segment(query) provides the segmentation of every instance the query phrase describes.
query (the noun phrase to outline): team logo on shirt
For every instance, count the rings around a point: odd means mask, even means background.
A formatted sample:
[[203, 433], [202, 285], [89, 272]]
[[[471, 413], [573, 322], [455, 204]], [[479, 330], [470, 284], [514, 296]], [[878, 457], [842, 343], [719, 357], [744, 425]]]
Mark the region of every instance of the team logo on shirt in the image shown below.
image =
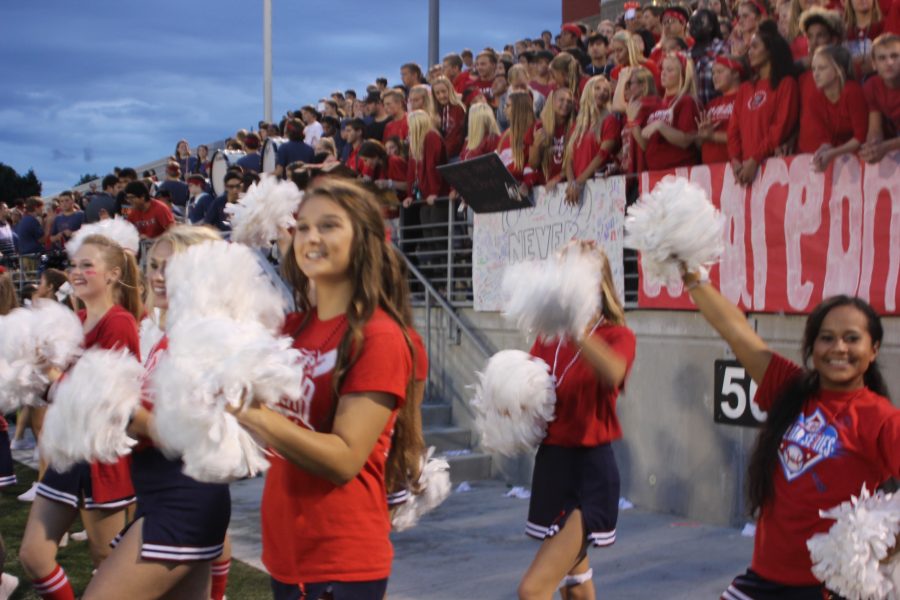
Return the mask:
[[754, 93], [748, 101], [747, 105], [749, 109], [753, 110], [757, 109], [766, 103], [767, 95], [764, 90], [759, 90]]
[[838, 433], [835, 427], [828, 423], [820, 409], [816, 409], [814, 413], [808, 416], [801, 413], [793, 425], [788, 429], [783, 437], [779, 452], [779, 457], [786, 479], [790, 482], [803, 474], [819, 462], [834, 455], [840, 448]]
[[315, 430], [310, 423], [311, 404], [316, 390], [315, 379], [332, 371], [336, 364], [337, 348], [324, 353], [300, 349], [300, 361], [303, 367], [303, 378], [300, 398], [296, 400], [282, 398], [277, 405], [278, 412], [295, 422], [303, 425], [310, 429]]

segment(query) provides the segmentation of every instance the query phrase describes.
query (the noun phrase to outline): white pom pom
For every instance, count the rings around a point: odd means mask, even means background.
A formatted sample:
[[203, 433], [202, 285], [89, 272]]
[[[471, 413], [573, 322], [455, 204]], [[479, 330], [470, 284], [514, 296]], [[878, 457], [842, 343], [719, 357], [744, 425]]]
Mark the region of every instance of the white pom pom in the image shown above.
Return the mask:
[[130, 452], [136, 441], [127, 436], [126, 429], [130, 418], [140, 401], [142, 366], [126, 349], [117, 351], [93, 349], [85, 352], [60, 381], [46, 414], [40, 444], [42, 457], [56, 470], [65, 471], [78, 462], [96, 462], [113, 463]]
[[577, 338], [581, 337], [601, 308], [601, 271], [596, 257], [589, 253], [571, 251], [560, 257], [538, 262], [521, 263], [507, 268], [503, 278], [504, 316], [516, 323], [520, 330], [527, 334], [539, 333], [548, 338], [563, 337], [567, 335]]
[[72, 258], [81, 246], [85, 238], [91, 235], [101, 235], [114, 241], [123, 248], [137, 255], [140, 243], [139, 231], [128, 221], [119, 217], [112, 219], [107, 219], [84, 225], [76, 231], [72, 238], [66, 245], [67, 254]]
[[236, 203], [226, 205], [225, 212], [231, 215], [232, 234], [231, 240], [253, 247], [266, 248], [278, 237], [279, 228], [286, 228], [291, 226], [303, 196], [294, 183], [288, 180], [281, 180], [273, 175], [262, 174], [259, 182], [250, 186], [246, 194]]
[[534, 449], [545, 436], [547, 423], [553, 420], [556, 397], [549, 366], [542, 360], [519, 350], [505, 350], [497, 353], [490, 358], [483, 373], [478, 373], [479, 379], [471, 403], [476, 413], [475, 428], [481, 435], [481, 444], [485, 449], [509, 456]]
[[871, 496], [864, 484], [859, 496], [826, 511], [820, 511], [821, 517], [837, 521], [827, 533], [813, 535], [807, 542], [813, 564], [812, 573], [830, 589], [851, 600], [886, 599], [900, 599], [900, 590], [895, 586], [900, 568], [900, 555], [894, 555], [890, 560], [885, 560], [896, 547], [900, 530], [900, 496], [878, 493]]
[[159, 327], [157, 322], [158, 316], [158, 309], [154, 309], [154, 316], [142, 319], [139, 330], [140, 354], [145, 364], [149, 357], [152, 349], [159, 341], [163, 337], [164, 333]]
[[219, 316], [240, 321], [258, 322], [274, 333], [280, 331], [285, 313], [285, 300], [261, 267], [253, 250], [241, 244], [232, 244], [222, 241], [213, 241], [191, 246], [186, 250], [173, 256], [166, 267], [166, 279], [168, 303], [167, 326], [172, 327], [182, 319], [200, 316]]
[[12, 411], [23, 405], [42, 405], [44, 394], [50, 384], [46, 374], [46, 366], [63, 370], [82, 353], [83, 334], [82, 325], [76, 314], [55, 301], [38, 299], [28, 308], [19, 308], [4, 316], [0, 322], [0, 414]]
[[449, 464], [445, 459], [432, 457], [435, 451], [435, 447], [430, 447], [423, 459], [424, 465], [418, 482], [422, 490], [420, 494], [410, 494], [409, 499], [395, 509], [392, 519], [392, 528], [396, 531], [400, 532], [415, 526], [421, 517], [443, 503], [450, 494], [452, 489], [449, 472], [450, 468]]
[[199, 481], [224, 482], [255, 475], [269, 466], [260, 447], [225, 408], [242, 408], [254, 398], [274, 407], [281, 398], [297, 400], [301, 393], [303, 372], [299, 352], [291, 347], [292, 339], [285, 337], [275, 338], [260, 324], [234, 321], [215, 317], [182, 320], [168, 329], [169, 346], [150, 378], [155, 402], [154, 411], [160, 446], [169, 456], [181, 456], [185, 464], [185, 473]]
[[719, 260], [724, 248], [723, 235], [724, 219], [708, 198], [703, 189], [681, 177], [667, 176], [654, 187], [650, 194], [643, 195], [640, 200], [628, 209], [624, 245], [640, 251], [643, 276], [653, 283], [675, 284], [681, 280], [680, 262], [684, 262], [689, 272], [703, 271]]

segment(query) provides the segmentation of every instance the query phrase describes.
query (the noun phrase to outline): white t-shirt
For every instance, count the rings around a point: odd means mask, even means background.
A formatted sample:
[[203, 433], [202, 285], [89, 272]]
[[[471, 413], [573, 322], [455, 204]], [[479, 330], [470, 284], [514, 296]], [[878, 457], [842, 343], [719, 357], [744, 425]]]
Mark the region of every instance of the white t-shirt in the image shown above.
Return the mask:
[[304, 127], [304, 139], [305, 143], [314, 148], [319, 139], [323, 136], [323, 126], [317, 121], [314, 122]]

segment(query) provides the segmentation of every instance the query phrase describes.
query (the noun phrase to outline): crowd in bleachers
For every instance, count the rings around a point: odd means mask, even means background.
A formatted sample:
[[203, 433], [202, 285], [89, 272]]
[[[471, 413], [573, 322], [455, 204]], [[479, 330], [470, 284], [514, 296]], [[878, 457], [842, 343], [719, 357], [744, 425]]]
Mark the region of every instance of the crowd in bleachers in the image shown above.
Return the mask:
[[[259, 122], [254, 131], [241, 130], [226, 142], [228, 182], [211, 189], [212, 155], [204, 144], [192, 151], [186, 139], [178, 142], [162, 177], [119, 168], [88, 194], [62, 192], [48, 207], [34, 198], [0, 206], [0, 253], [58, 252], [79, 224], [125, 212], [145, 237], [153, 239], [178, 219], [228, 230], [226, 207], [266, 169], [301, 182], [320, 169], [363, 178], [392, 198], [385, 210], [388, 217], [400, 216], [404, 223], [424, 226], [446, 220], [446, 202], [460, 200], [439, 175], [438, 165], [494, 152], [524, 186], [565, 184], [567, 200], [575, 202], [590, 177], [707, 163], [730, 163], [737, 181], [749, 185], [767, 156], [811, 153], [815, 168], [823, 171], [836, 156], [853, 153], [872, 163], [900, 145], [900, 2], [885, 0], [782, 0], [773, 6], [765, 0], [702, 0], [697, 4], [643, 5], [627, 1], [617, 19], [601, 21], [594, 30], [581, 23], [565, 23], [555, 37], [550, 31], [503, 47], [449, 54], [426, 70], [411, 62], [401, 66], [396, 86], [381, 77], [358, 96], [355, 90], [334, 93], [288, 113], [278, 123]], [[273, 168], [264, 169], [263, 152], [272, 143]]]

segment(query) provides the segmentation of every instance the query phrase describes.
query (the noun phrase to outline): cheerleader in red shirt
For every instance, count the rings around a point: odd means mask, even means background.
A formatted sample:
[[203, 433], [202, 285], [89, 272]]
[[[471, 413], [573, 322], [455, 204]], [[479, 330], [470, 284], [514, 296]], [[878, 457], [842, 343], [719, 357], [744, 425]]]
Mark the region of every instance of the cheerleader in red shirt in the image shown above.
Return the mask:
[[450, 160], [459, 156], [463, 147], [466, 124], [466, 109], [465, 105], [457, 94], [450, 80], [445, 77], [437, 77], [431, 83], [435, 109], [439, 117], [439, 131], [444, 139], [447, 155]]
[[569, 88], [561, 87], [553, 91], [544, 106], [540, 120], [535, 122], [526, 139], [526, 143], [529, 147], [529, 163], [532, 169], [538, 172], [545, 186], [551, 189], [564, 178], [563, 161], [570, 132], [575, 121], [576, 113], [574, 105], [575, 99]]
[[702, 164], [724, 163], [729, 161], [727, 142], [727, 132], [733, 112], [736, 95], [745, 71], [743, 64], [739, 58], [720, 55], [716, 58], [712, 68], [713, 86], [720, 95], [710, 100], [697, 124], [697, 142], [701, 147]]
[[551, 365], [556, 388], [555, 416], [536, 454], [526, 534], [542, 541], [542, 545], [519, 585], [519, 599], [549, 599], [563, 580], [566, 598], [594, 598], [592, 572], [587, 554], [588, 546], [605, 547], [615, 543], [620, 481], [611, 442], [621, 438], [622, 431], [616, 415], [616, 401], [633, 363], [636, 345], [635, 335], [625, 324], [625, 315], [617, 294], [608, 260], [600, 250], [581, 242], [567, 251], [595, 252], [602, 275], [602, 311], [580, 339], [565, 338], [558, 340], [536, 339], [530, 353]]
[[[35, 591], [43, 598], [49, 600], [74, 600], [74, 593], [65, 573], [56, 561], [59, 542], [79, 514], [88, 536], [91, 558], [96, 568], [111, 552], [109, 544], [126, 523], [126, 508], [135, 501], [127, 457], [112, 465], [79, 463], [63, 474], [50, 467], [36, 489], [37, 495], [30, 511], [19, 554], [24, 570], [32, 578]], [[75, 295], [86, 307], [77, 313], [85, 326], [84, 348], [126, 349], [139, 358], [139, 344], [137, 322], [142, 313], [138, 269], [134, 256], [110, 239], [99, 235], [89, 235], [71, 258], [69, 280]], [[57, 380], [61, 373], [49, 373], [50, 380]]]
[[[149, 394], [149, 377], [168, 348], [168, 340], [164, 335], [152, 348], [145, 360], [144, 397], [129, 426], [129, 434], [140, 441], [132, 453], [131, 474], [137, 496], [137, 509], [133, 521], [118, 535], [114, 551], [97, 571], [85, 592], [84, 598], [127, 598], [131, 599], [169, 597], [223, 599], [231, 555], [222, 559], [231, 506], [228, 484], [199, 483], [183, 473], [182, 461], [168, 459], [154, 446], [155, 430], [152, 412], [153, 398]], [[159, 326], [164, 329], [167, 304], [165, 267], [171, 257], [193, 245], [221, 239], [212, 228], [181, 225], [170, 229], [158, 238], [150, 250], [147, 270], [148, 306], [159, 310]]]
[[868, 121], [867, 105], [861, 86], [849, 78], [850, 54], [843, 46], [824, 46], [817, 49], [812, 60], [811, 68], [817, 91], [812, 97], [803, 97], [802, 102], [797, 149], [799, 153], [814, 153], [813, 164], [817, 171], [824, 171], [832, 161], [839, 156], [856, 152], [866, 140]]
[[787, 141], [797, 124], [799, 108], [798, 85], [793, 76], [793, 63], [790, 49], [787, 43], [780, 35], [774, 22], [764, 21], [751, 41], [747, 55], [753, 74], [752, 79], [742, 84], [738, 90], [731, 122], [728, 131], [728, 150], [735, 178], [740, 184], [748, 185], [752, 182], [761, 163]]
[[[383, 600], [392, 560], [385, 482], [385, 472], [411, 473], [415, 465], [393, 464], [406, 456], [402, 444], [391, 441], [393, 431], [410, 427], [402, 410], [413, 379], [413, 359], [410, 340], [403, 320], [385, 287], [394, 279], [398, 257], [384, 240], [380, 211], [373, 196], [353, 182], [324, 178], [307, 190], [297, 216], [291, 251], [286, 255], [283, 270], [301, 312], [289, 316], [284, 326], [307, 361], [305, 392], [300, 402], [284, 402], [275, 411], [259, 405], [236, 415], [241, 423], [274, 451], [262, 498], [262, 560], [272, 577], [275, 600], [318, 599], [329, 590], [334, 600]], [[310, 285], [316, 286], [316, 307], [309, 305]]]
[[497, 145], [497, 153], [506, 167], [516, 180], [520, 182], [520, 194], [526, 197], [530, 188], [535, 185], [536, 174], [529, 164], [529, 147], [527, 141], [535, 120], [531, 95], [526, 92], [513, 92], [508, 95], [505, 109], [509, 127], [502, 135]]
[[694, 144], [698, 118], [700, 114], [696, 94], [696, 86], [693, 62], [685, 53], [669, 53], [662, 61], [661, 76], [664, 88], [664, 95], [656, 109], [648, 115], [641, 128], [634, 127], [633, 132], [634, 138], [644, 152], [648, 170], [660, 170], [696, 164], [696, 155]]
[[803, 367], [772, 351], [750, 326], [743, 313], [703, 279], [689, 272], [683, 279], [699, 311], [730, 346], [734, 354], [758, 386], [755, 402], [769, 415], [752, 454], [749, 469], [749, 502], [751, 511], [758, 518], [752, 563], [746, 574], [737, 577], [721, 598], [770, 598], [807, 599], [829, 597], [811, 570], [811, 558], [805, 542], [814, 534], [828, 531], [835, 522], [820, 516], [820, 511], [850, 500], [865, 484], [871, 491], [891, 477], [900, 477], [900, 411], [889, 402], [887, 388], [876, 361], [884, 333], [879, 317], [865, 301], [845, 296], [830, 297], [819, 304], [807, 318], [802, 347]]
[[609, 105], [612, 93], [612, 86], [604, 76], [600, 75], [591, 78], [585, 88], [582, 98], [581, 107], [569, 138], [564, 161], [566, 175], [568, 183], [566, 190], [566, 201], [572, 205], [578, 202], [585, 184], [596, 173], [604, 174], [608, 166], [614, 162], [615, 153], [621, 136], [621, 122], [618, 116], [609, 111]]

